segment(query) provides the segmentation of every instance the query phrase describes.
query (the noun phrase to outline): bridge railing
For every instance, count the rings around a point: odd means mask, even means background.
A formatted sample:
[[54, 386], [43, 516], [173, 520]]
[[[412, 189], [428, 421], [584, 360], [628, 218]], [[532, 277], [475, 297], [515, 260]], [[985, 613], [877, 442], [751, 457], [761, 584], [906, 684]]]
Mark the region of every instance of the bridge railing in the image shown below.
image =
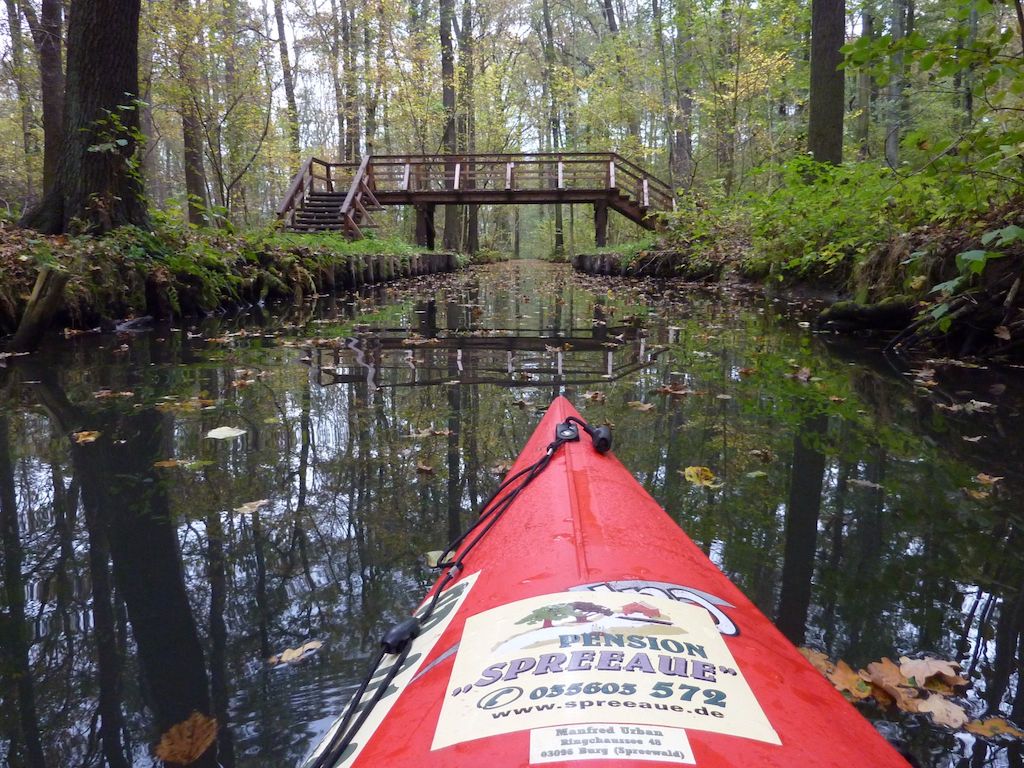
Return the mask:
[[292, 179], [288, 189], [277, 211], [278, 218], [283, 219], [287, 225], [292, 223], [291, 218], [302, 203], [309, 195], [319, 192], [335, 192], [347, 188], [354, 170], [358, 168], [358, 164], [344, 163], [332, 163], [316, 157], [308, 157]]
[[665, 211], [674, 209], [674, 193], [670, 186], [635, 163], [615, 153], [605, 152], [558, 153], [480, 153], [457, 155], [374, 155], [363, 158], [363, 163], [331, 163], [315, 157], [308, 158], [293, 179], [278, 211], [278, 217], [290, 224], [295, 212], [309, 195], [318, 192], [340, 192], [348, 189], [357, 175], [365, 175], [366, 189], [373, 194], [431, 192], [461, 192], [475, 190], [518, 192], [565, 190], [603, 192], [615, 191], [627, 195], [641, 208], [652, 211]]
[[674, 195], [669, 185], [637, 165], [615, 153], [496, 154], [457, 155], [378, 155], [373, 157], [373, 174], [377, 192], [395, 192], [491, 190], [520, 191], [543, 190], [590, 190], [597, 191], [618, 190], [630, 196], [642, 207], [668, 211], [673, 208]]

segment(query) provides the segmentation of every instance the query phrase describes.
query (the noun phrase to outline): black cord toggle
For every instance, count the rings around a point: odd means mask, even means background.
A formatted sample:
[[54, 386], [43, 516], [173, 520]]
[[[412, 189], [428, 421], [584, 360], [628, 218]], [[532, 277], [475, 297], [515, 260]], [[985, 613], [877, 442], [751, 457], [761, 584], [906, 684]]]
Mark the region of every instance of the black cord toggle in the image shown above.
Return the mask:
[[419, 619], [413, 616], [393, 626], [386, 632], [381, 641], [381, 645], [384, 651], [389, 654], [398, 654], [420, 634], [421, 629]]
[[[578, 423], [591, 438], [594, 449], [601, 454], [607, 453], [611, 449], [612, 443], [612, 435], [610, 427], [603, 425], [594, 427], [579, 419], [571, 415], [565, 424], [571, 426]], [[565, 425], [559, 425], [560, 428]]]

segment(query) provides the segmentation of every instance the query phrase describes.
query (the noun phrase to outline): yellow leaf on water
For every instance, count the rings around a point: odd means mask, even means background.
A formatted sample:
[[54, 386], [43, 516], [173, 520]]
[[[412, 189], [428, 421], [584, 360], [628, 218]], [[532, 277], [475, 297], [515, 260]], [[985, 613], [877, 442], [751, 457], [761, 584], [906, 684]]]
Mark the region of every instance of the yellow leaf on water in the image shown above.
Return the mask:
[[165, 762], [188, 765], [198, 760], [215, 741], [218, 728], [217, 719], [195, 711], [186, 720], [175, 725], [163, 734], [155, 751], [157, 757]]
[[243, 504], [239, 507], [234, 509], [235, 513], [242, 515], [251, 515], [270, 502], [267, 498], [254, 501]]
[[700, 466], [689, 466], [682, 473], [685, 479], [694, 485], [713, 488], [720, 486], [715, 483], [717, 479], [712, 470], [706, 467]]
[[963, 727], [968, 722], [968, 716], [962, 707], [937, 694], [933, 694], [918, 702], [916, 711], [931, 714], [933, 721], [937, 724], [956, 729]]
[[834, 670], [828, 676], [838, 690], [847, 692], [857, 699], [864, 699], [871, 695], [871, 686], [861, 676], [858, 671], [854, 671], [844, 660], [839, 660], [836, 664]]
[[157, 461], [153, 463], [153, 467], [158, 468], [171, 468], [178, 467], [180, 464], [179, 460], [171, 458], [171, 459]]
[[801, 647], [797, 649], [812, 665], [816, 669], [824, 675], [828, 675], [834, 667], [827, 657], [823, 652], [813, 649], [805, 647]]
[[982, 720], [974, 720], [967, 723], [964, 727], [967, 731], [983, 737], [1004, 736], [1019, 739], [1024, 739], [1024, 731], [1016, 727], [1003, 718], [995, 717]]
[[645, 412], [652, 410], [656, 406], [652, 403], [644, 403], [640, 401], [630, 401], [626, 404], [630, 407], [638, 411]]
[[425, 474], [434, 474], [434, 468], [430, 465], [423, 462], [418, 462], [416, 466], [417, 472]]
[[[900, 671], [899, 667], [887, 657], [883, 657], [880, 661], [873, 662], [867, 666], [866, 670], [859, 673], [862, 679], [874, 685], [873, 696], [884, 704], [888, 703], [886, 698], [903, 711], [912, 712], [918, 711], [917, 691]], [[883, 695], [879, 696], [879, 690]]]
[[99, 431], [80, 431], [72, 433], [72, 439], [78, 444], [86, 444], [95, 442], [102, 433]]
[[302, 659], [310, 655], [320, 649], [323, 645], [322, 641], [317, 640], [313, 640], [294, 648], [289, 648], [276, 656], [270, 659], [271, 664], [284, 664], [293, 663]]
[[606, 401], [606, 395], [599, 391], [589, 391], [582, 394], [583, 399], [594, 402], [602, 403]]
[[1002, 476], [993, 476], [983, 473], [978, 473], [975, 478], [978, 482], [984, 485], [993, 485], [1004, 479]]

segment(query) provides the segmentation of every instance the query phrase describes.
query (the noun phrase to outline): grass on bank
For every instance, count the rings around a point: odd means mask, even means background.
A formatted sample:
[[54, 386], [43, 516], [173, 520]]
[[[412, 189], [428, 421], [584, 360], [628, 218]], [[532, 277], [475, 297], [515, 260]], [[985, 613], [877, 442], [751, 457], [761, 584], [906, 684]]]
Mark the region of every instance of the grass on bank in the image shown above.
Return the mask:
[[71, 273], [65, 292], [65, 321], [78, 327], [88, 326], [103, 318], [120, 318], [155, 312], [178, 315], [209, 312], [233, 306], [311, 293], [347, 266], [354, 256], [389, 254], [407, 260], [421, 250], [396, 238], [370, 238], [353, 242], [339, 234], [286, 233], [270, 227], [239, 233], [183, 226], [155, 215], [150, 230], [125, 226], [102, 236], [46, 236], [0, 222], [0, 332], [15, 329], [40, 268], [46, 266]]

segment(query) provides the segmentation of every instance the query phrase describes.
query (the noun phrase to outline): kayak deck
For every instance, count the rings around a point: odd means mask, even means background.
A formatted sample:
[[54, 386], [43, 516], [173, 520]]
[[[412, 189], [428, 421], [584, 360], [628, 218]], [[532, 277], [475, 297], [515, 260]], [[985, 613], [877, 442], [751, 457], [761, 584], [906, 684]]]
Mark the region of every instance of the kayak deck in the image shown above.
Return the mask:
[[[611, 453], [599, 454], [583, 432], [579, 441], [562, 444], [549, 463], [465, 558], [465, 567], [449, 584], [393, 683], [338, 766], [486, 766], [493, 768], [550, 764], [597, 768], [607, 766], [696, 765], [711, 768], [786, 766], [907, 766], [905, 761], [696, 546]], [[544, 456], [558, 424], [578, 414], [565, 398], [556, 398], [510, 472], [510, 476]]]

